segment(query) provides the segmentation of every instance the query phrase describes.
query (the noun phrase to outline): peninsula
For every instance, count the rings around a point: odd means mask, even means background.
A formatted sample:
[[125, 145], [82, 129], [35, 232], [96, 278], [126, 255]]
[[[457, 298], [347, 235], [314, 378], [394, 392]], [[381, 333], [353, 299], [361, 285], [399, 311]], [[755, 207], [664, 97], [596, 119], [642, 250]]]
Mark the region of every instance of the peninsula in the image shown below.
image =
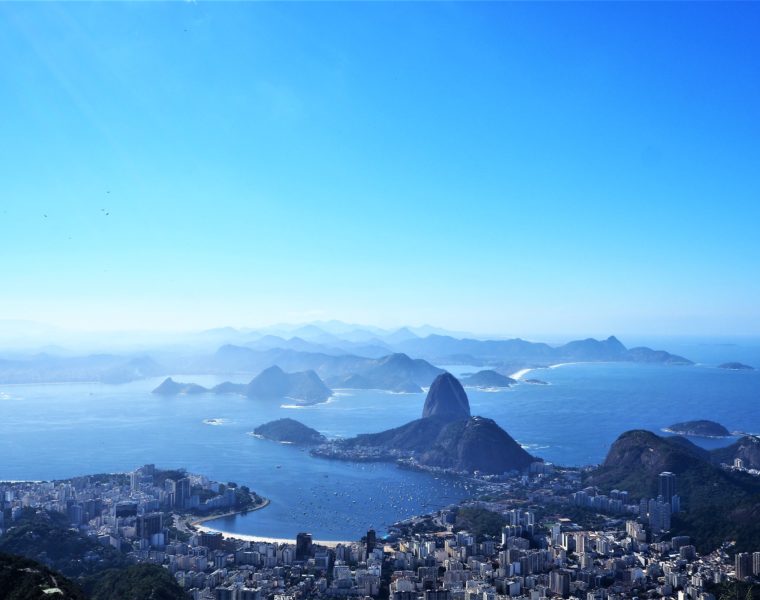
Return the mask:
[[539, 459], [532, 457], [505, 431], [490, 419], [471, 415], [468, 397], [460, 382], [451, 373], [444, 373], [434, 380], [427, 395], [421, 418], [396, 428], [372, 434], [362, 434], [354, 438], [334, 441], [312, 449], [313, 456], [343, 460], [360, 461], [394, 461], [417, 468], [450, 472], [501, 475], [507, 472], [522, 472]]

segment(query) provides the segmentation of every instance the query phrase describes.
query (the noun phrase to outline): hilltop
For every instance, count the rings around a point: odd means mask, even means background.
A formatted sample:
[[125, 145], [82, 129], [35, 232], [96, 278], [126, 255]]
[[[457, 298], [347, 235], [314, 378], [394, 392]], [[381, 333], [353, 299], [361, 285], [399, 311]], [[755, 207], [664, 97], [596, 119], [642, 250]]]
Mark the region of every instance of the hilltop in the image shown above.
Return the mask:
[[660, 437], [649, 431], [633, 430], [622, 434], [612, 445], [602, 465], [587, 474], [587, 484], [599, 486], [602, 490], [621, 489], [627, 490], [636, 498], [656, 497], [658, 490], [658, 474], [666, 470], [677, 475], [677, 490], [682, 499], [682, 512], [673, 516], [673, 535], [684, 534], [693, 536], [699, 548], [709, 550], [719, 546], [725, 539], [736, 539], [738, 549], [752, 549], [760, 546], [760, 481], [748, 475], [725, 470], [716, 465], [715, 456], [681, 437]]
[[760, 437], [751, 435], [746, 435], [727, 447], [716, 449], [711, 452], [714, 459], [718, 462], [722, 463], [733, 464], [735, 459], [741, 459], [744, 463], [745, 468], [760, 470]]
[[208, 389], [197, 384], [191, 383], [182, 383], [174, 381], [171, 377], [167, 377], [161, 384], [152, 391], [152, 393], [163, 395], [195, 394], [208, 393]]
[[22, 557], [4, 554], [0, 554], [0, 598], [24, 600], [42, 600], [46, 598], [56, 598], [60, 600], [86, 600], [85, 595], [77, 585], [59, 573], [55, 572], [38, 562]]
[[293, 419], [287, 418], [283, 418], [263, 424], [255, 428], [253, 432], [257, 436], [274, 441], [290, 443], [301, 445], [317, 445], [325, 442], [326, 438], [316, 430], [305, 425]]
[[482, 370], [462, 378], [462, 384], [466, 387], [471, 387], [488, 389], [493, 388], [506, 388], [516, 383], [516, 380], [490, 369], [488, 370]]
[[152, 391], [156, 394], [166, 395], [207, 393], [224, 394], [237, 394], [258, 399], [273, 399], [290, 398], [306, 403], [317, 403], [325, 401], [332, 395], [332, 391], [324, 383], [314, 371], [287, 373], [277, 366], [272, 366], [255, 377], [247, 384], [224, 382], [210, 389], [196, 384], [175, 382], [172, 378], [168, 378]]

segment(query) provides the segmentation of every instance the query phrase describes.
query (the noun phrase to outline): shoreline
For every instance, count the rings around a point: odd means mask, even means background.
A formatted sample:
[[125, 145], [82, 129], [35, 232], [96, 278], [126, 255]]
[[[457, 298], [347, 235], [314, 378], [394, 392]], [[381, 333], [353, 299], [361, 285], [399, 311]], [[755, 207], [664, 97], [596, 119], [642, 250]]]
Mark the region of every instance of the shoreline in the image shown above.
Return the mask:
[[715, 440], [724, 439], [730, 439], [738, 436], [734, 433], [730, 433], [727, 435], [714, 435], [700, 434], [691, 432], [683, 431], [677, 431], [666, 427], [661, 429], [661, 431], [675, 435], [683, 437], [691, 437], [707, 439], [717, 439]]
[[535, 370], [546, 369], [554, 369], [560, 367], [569, 365], [584, 364], [583, 360], [578, 362], [567, 362], [548, 365], [543, 366], [527, 367], [519, 370], [509, 375], [509, 377], [518, 381], [521, 381], [524, 376], [530, 372]]
[[555, 369], [561, 367], [573, 365], [592, 364], [608, 364], [620, 361], [601, 360], [603, 361], [581, 361], [565, 362], [542, 366], [528, 367], [521, 369], [508, 376], [520, 382], [524, 376], [528, 373], [535, 370], [550, 369]]
[[268, 498], [264, 498], [262, 503], [251, 508], [248, 508], [215, 515], [210, 515], [187, 521], [188, 526], [197, 528], [202, 526], [202, 523], [214, 520], [256, 511], [267, 507], [271, 502]]
[[[263, 536], [252, 534], [241, 534], [227, 531], [204, 525], [203, 524], [207, 522], [257, 511], [267, 507], [272, 501], [265, 497], [261, 504], [249, 509], [234, 511], [222, 514], [206, 516], [186, 521], [186, 526], [200, 532], [221, 533], [224, 539], [266, 543], [295, 545], [295, 539], [279, 538]], [[345, 545], [349, 545], [356, 542], [339, 540], [315, 540], [312, 542], [319, 545], [333, 548], [340, 544]]]

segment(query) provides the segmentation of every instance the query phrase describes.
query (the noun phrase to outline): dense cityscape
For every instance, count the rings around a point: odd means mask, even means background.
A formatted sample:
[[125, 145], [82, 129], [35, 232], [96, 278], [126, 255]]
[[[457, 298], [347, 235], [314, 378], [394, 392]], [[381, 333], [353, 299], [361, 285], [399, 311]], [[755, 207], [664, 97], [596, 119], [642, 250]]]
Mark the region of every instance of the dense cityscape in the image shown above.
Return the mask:
[[[536, 462], [529, 473], [497, 482], [482, 479], [479, 495], [488, 499], [474, 499], [395, 524], [382, 539], [372, 530], [355, 543], [321, 543], [303, 531], [292, 543], [240, 540], [203, 527], [205, 517], [266, 507], [266, 500], [245, 487], [211, 481], [205, 476], [144, 466], [128, 474], [88, 476], [57, 482], [10, 482], [0, 484], [0, 527], [7, 532], [35, 516], [58, 513], [70, 530], [103, 546], [123, 551], [130, 562], [161, 565], [193, 600], [281, 600], [338, 597], [390, 597], [396, 600], [494, 600], [505, 598], [532, 600], [555, 597], [595, 600], [633, 598], [642, 596], [700, 600], [714, 600], [716, 587], [732, 580], [752, 581], [760, 575], [760, 551], [732, 555], [730, 543], [701, 556], [688, 536], [669, 536], [671, 514], [680, 511], [677, 476], [667, 471], [659, 474], [657, 498], [632, 498], [626, 490], [613, 490], [606, 495], [591, 487], [582, 487], [581, 472]], [[100, 560], [94, 553], [88, 560]]]

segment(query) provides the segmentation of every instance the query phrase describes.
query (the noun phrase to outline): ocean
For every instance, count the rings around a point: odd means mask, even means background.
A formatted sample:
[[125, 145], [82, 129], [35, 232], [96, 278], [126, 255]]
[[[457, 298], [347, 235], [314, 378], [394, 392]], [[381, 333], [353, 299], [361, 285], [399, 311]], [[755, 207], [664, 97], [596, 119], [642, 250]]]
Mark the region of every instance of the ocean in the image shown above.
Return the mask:
[[[394, 394], [377, 391], [340, 391], [326, 404], [296, 408], [287, 403], [258, 401], [234, 396], [201, 395], [162, 397], [149, 393], [161, 379], [119, 384], [0, 385], [0, 480], [65, 478], [84, 474], [130, 470], [149, 462], [165, 468], [182, 467], [223, 482], [236, 481], [271, 499], [269, 508], [207, 524], [227, 532], [289, 539], [304, 530], [323, 540], [357, 539], [371, 526], [382, 532], [390, 523], [459, 501], [472, 492], [464, 481], [401, 469], [389, 464], [355, 464], [312, 458], [304, 448], [262, 440], [248, 434], [258, 425], [280, 417], [293, 417], [331, 437], [378, 431], [420, 417], [425, 394]], [[531, 371], [525, 378], [538, 378], [550, 385], [520, 383], [503, 392], [468, 391], [473, 414], [492, 418], [533, 454], [558, 464], [581, 466], [602, 461], [611, 443], [624, 431], [642, 427], [662, 434], [661, 429], [677, 421], [707, 418], [720, 422], [730, 430], [760, 433], [760, 371], [728, 371], [704, 364], [692, 366], [643, 365], [623, 363], [581, 363]], [[760, 353], [730, 351], [732, 347], [722, 346], [711, 356], [712, 364], [737, 358], [760, 367]], [[175, 379], [210, 385], [220, 381], [213, 377], [178, 375]], [[691, 440], [707, 448], [725, 445], [733, 440]], [[446, 367], [457, 375], [478, 369], [465, 365]], [[684, 355], [700, 361], [696, 352]]]

